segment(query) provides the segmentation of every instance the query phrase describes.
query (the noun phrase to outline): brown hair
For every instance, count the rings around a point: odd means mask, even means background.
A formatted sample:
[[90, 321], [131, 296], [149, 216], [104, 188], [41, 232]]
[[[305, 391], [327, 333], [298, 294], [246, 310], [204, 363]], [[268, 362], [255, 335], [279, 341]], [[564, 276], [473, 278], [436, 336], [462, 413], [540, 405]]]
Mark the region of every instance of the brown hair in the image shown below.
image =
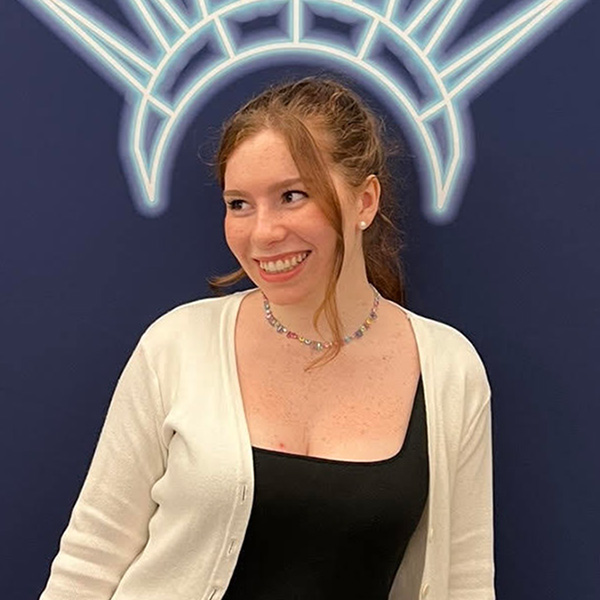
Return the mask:
[[[382, 124], [365, 105], [358, 96], [337, 81], [318, 77], [309, 77], [290, 83], [271, 87], [239, 109], [224, 125], [216, 158], [216, 174], [222, 189], [228, 159], [236, 148], [245, 140], [266, 129], [273, 129], [284, 137], [304, 183], [337, 233], [336, 257], [324, 299], [314, 316], [313, 321], [316, 329], [319, 316], [324, 313], [334, 335], [334, 344], [316, 363], [329, 362], [339, 353], [343, 338], [340, 319], [335, 299], [335, 291], [344, 258], [343, 226], [341, 205], [330, 175], [329, 165], [338, 170], [350, 186], [357, 187], [363, 184], [369, 175], [376, 174], [382, 187], [379, 209], [371, 225], [363, 234], [363, 250], [368, 280], [383, 296], [401, 304], [404, 304], [404, 283], [399, 254], [402, 245], [400, 233], [394, 223], [395, 201], [391, 193], [392, 182], [388, 171], [382, 139]], [[227, 275], [211, 278], [208, 283], [214, 291], [237, 283], [247, 275], [242, 268]]]

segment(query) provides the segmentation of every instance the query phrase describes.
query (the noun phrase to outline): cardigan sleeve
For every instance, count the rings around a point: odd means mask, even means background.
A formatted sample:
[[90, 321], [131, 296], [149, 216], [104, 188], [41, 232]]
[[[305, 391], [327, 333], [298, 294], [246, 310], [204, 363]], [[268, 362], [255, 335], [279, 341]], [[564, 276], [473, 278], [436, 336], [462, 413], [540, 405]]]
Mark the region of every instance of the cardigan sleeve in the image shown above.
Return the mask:
[[66, 529], [61, 538], [59, 551], [52, 564], [49, 580], [39, 600], [110, 600], [122, 576], [137, 555], [143, 550], [148, 538], [148, 524], [157, 507], [151, 496], [151, 488], [166, 470], [167, 444], [162, 437], [164, 414], [157, 377], [149, 364], [140, 341], [128, 362], [116, 386], [89, 470]]
[[449, 600], [493, 600], [495, 596], [494, 589], [493, 526], [492, 447], [490, 388], [480, 360], [471, 388], [479, 407], [467, 425], [461, 442], [452, 495], [450, 522], [451, 534], [450, 545]]

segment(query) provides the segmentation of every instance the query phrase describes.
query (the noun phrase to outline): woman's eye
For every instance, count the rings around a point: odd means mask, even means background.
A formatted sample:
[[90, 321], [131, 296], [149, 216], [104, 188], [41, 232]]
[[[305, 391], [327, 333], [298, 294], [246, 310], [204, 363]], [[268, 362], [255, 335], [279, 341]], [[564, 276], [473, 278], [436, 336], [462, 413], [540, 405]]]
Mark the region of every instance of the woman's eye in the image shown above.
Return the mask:
[[237, 211], [241, 210], [243, 209], [245, 204], [246, 204], [244, 200], [236, 199], [232, 199], [234, 200], [230, 200], [226, 201], [226, 203], [228, 210]]
[[290, 203], [306, 198], [308, 195], [304, 192], [299, 190], [290, 190], [283, 193], [282, 197], [284, 201]]

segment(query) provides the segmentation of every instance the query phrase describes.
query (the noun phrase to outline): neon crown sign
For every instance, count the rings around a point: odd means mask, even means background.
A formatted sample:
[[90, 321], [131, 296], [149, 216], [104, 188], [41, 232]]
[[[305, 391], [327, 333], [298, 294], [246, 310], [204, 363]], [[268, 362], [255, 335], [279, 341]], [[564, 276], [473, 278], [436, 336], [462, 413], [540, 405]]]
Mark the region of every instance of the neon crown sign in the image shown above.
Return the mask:
[[166, 165], [170, 164], [180, 134], [198, 106], [216, 85], [246, 67], [284, 58], [304, 58], [321, 65], [325, 59], [355, 72], [382, 91], [396, 109], [417, 154], [424, 188], [424, 208], [430, 219], [440, 222], [448, 221], [456, 214], [464, 181], [470, 169], [471, 149], [468, 106], [475, 94], [583, 0], [529, 0], [506, 10], [502, 15], [457, 42], [459, 31], [480, 0], [160, 0], [121, 0], [121, 4], [137, 31], [138, 38], [82, 0], [22, 0], [124, 93], [129, 108], [123, 123], [121, 151], [137, 208], [145, 214], [159, 214], [167, 205]]

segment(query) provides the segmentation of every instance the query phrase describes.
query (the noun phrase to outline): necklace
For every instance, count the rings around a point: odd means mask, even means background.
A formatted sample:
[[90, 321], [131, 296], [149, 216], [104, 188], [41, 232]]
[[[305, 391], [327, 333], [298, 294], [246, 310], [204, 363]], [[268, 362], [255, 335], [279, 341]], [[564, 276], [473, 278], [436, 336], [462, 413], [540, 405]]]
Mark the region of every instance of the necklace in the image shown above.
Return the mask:
[[[308, 339], [286, 328], [272, 313], [268, 299], [263, 292], [263, 306], [266, 320], [278, 333], [285, 334], [287, 338], [297, 340], [301, 343], [318, 351], [330, 348], [336, 344], [336, 342], [321, 342]], [[361, 338], [370, 327], [375, 319], [377, 319], [377, 314], [380, 298], [379, 292], [371, 285], [374, 293], [374, 302], [367, 318], [357, 330], [352, 334], [343, 338], [343, 344], [345, 345], [351, 342], [352, 340]]]

